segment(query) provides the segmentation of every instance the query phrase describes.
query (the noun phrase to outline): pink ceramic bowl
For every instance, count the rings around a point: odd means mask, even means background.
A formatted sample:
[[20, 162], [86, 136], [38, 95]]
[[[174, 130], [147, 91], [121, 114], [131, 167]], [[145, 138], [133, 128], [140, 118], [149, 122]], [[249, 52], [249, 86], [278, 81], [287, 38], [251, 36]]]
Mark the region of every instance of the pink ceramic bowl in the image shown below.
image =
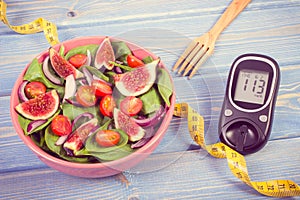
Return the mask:
[[[102, 163], [89, 163], [85, 164], [66, 161], [53, 156], [44, 151], [33, 142], [29, 136], [24, 135], [23, 131], [18, 122], [18, 115], [15, 110], [15, 107], [18, 103], [18, 88], [22, 81], [27, 68], [29, 67], [29, 63], [18, 78], [12, 91], [10, 107], [11, 115], [13, 124], [18, 135], [23, 141], [38, 157], [42, 161], [49, 166], [57, 170], [70, 175], [89, 178], [105, 177], [117, 174], [130, 168], [136, 165], [150, 155], [158, 145], [162, 139], [171, 121], [174, 109], [175, 99], [175, 94], [173, 93], [171, 100], [171, 105], [165, 116], [161, 125], [153, 138], [146, 144], [133, 153], [123, 158], [113, 161]], [[105, 37], [84, 37], [63, 42], [66, 51], [75, 47], [90, 44], [100, 44]], [[135, 55], [142, 58], [149, 55], [154, 58], [158, 58], [150, 52], [134, 44], [125, 41]], [[37, 57], [40, 62], [48, 55], [48, 51], [46, 50]], [[55, 48], [57, 51], [60, 45], [56, 45]], [[165, 68], [165, 67], [161, 61], [160, 65]]]

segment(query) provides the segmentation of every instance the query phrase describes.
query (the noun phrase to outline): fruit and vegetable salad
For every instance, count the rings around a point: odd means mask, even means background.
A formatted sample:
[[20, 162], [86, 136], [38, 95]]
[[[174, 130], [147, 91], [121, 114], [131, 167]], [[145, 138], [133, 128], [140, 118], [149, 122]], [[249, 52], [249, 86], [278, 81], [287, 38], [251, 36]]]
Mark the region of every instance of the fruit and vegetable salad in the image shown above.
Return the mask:
[[141, 58], [123, 41], [107, 37], [99, 44], [93, 44], [78, 46], [67, 51], [62, 43], [57, 50], [51, 47], [40, 62], [36, 57], [28, 67], [24, 75], [23, 80], [18, 89], [19, 103], [15, 108], [18, 114], [18, 119], [25, 135], [29, 136], [40, 148], [52, 155], [71, 162], [90, 163], [112, 161], [127, 156], [146, 144], [153, 137], [160, 126], [165, 115], [171, 104], [170, 100], [173, 93], [172, 82], [168, 73], [161, 65], [159, 59], [148, 56]]

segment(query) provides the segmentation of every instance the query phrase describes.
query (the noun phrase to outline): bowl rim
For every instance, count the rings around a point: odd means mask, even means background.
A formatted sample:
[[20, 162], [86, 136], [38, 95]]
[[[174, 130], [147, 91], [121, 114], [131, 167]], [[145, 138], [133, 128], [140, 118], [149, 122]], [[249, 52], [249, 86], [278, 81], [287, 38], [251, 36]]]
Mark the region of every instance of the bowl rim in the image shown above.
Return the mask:
[[[48, 153], [35, 144], [31, 139], [29, 135], [25, 135], [21, 127], [20, 126], [17, 118], [18, 116], [17, 112], [15, 111], [15, 107], [19, 101], [17, 93], [18, 87], [22, 80], [25, 73], [32, 61], [26, 65], [26, 66], [18, 77], [15, 83], [11, 93], [10, 106], [10, 113], [13, 125], [18, 135], [22, 140], [25, 144], [28, 147], [39, 157], [60, 165], [68, 166], [74, 168], [83, 169], [81, 168], [91, 169], [105, 167], [111, 167], [115, 169], [113, 166], [118, 166], [123, 163], [130, 160], [135, 159], [141, 154], [146, 154], [140, 159], [144, 160], [143, 159], [152, 153], [163, 137], [169, 125], [173, 115], [175, 102], [175, 92], [174, 83], [169, 71], [164, 64], [161, 60], [160, 64], [168, 73], [170, 77], [173, 89], [173, 93], [171, 97], [171, 103], [169, 108], [163, 120], [161, 125], [154, 136], [143, 146], [139, 148], [133, 153], [129, 155], [119, 159], [111, 161], [106, 162], [92, 163], [78, 163], [65, 160], [54, 156]], [[91, 44], [99, 44], [108, 36], [88, 36], [80, 37], [68, 40], [65, 41], [53, 46], [53, 48], [58, 49], [62, 44], [66, 47], [72, 46], [71, 43], [79, 43], [79, 45], [75, 45], [74, 47], [66, 48], [66, 52], [70, 49], [79, 46]], [[158, 58], [150, 51], [126, 40], [115, 37], [108, 37], [111, 39], [117, 41], [122, 41], [131, 47], [135, 47], [136, 49], [153, 57], [154, 58]], [[36, 58], [40, 61], [44, 59], [48, 52], [49, 51], [45, 50], [33, 58]], [[147, 151], [149, 147], [152, 150]], [[92, 43], [89, 43], [89, 41], [93, 41]]]

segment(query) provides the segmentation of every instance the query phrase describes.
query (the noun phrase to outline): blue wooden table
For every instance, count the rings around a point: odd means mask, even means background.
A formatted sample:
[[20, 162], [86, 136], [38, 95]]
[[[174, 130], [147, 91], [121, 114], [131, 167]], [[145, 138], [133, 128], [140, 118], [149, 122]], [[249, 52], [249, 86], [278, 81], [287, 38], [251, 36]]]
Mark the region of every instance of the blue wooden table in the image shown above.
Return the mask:
[[[21, 35], [13, 32], [5, 25], [0, 23], [0, 199], [175, 199], [267, 199], [232, 175], [225, 159], [216, 159], [210, 156], [193, 142], [189, 136], [186, 121], [174, 117], [163, 140], [153, 154], [137, 166], [117, 176], [95, 179], [86, 179], [69, 176], [50, 168], [40, 161], [21, 141], [14, 130], [9, 112], [10, 94], [15, 81], [28, 62], [49, 46], [43, 34]], [[281, 71], [281, 82], [276, 105], [272, 134], [266, 146], [259, 152], [246, 156], [249, 173], [252, 180], [261, 181], [276, 179], [289, 179], [300, 184], [300, 24], [300, 0], [253, 0], [229, 27], [221, 35], [216, 45], [214, 54], [191, 80], [172, 74], [175, 86], [177, 102], [186, 102], [204, 116], [206, 125], [205, 132], [209, 141], [216, 142], [218, 138], [217, 127], [229, 68], [236, 57], [244, 53], [262, 53], [272, 57], [278, 61]], [[7, 17], [12, 25], [21, 25], [42, 17], [56, 24], [58, 28], [59, 40], [63, 41], [83, 36], [108, 35], [128, 40], [146, 48], [159, 55], [168, 68], [172, 67], [190, 40], [207, 32], [224, 11], [231, 0], [192, 0], [188, 1], [176, 0], [170, 1], [164, 0], [96, 1], [60, 1], [56, 0], [46, 1], [7, 0]]]

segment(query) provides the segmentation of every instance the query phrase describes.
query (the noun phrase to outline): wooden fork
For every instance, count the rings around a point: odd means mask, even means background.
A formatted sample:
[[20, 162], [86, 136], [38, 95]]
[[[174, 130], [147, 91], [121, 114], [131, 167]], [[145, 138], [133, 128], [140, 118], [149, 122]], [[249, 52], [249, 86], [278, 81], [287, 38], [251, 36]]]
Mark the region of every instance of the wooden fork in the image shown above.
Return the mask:
[[178, 74], [182, 74], [182, 76], [185, 76], [191, 71], [189, 75], [189, 80], [195, 74], [198, 69], [207, 59], [213, 52], [216, 41], [221, 33], [238, 15], [252, 0], [233, 0], [231, 3], [216, 23], [208, 32], [192, 41], [184, 52], [177, 61], [173, 68], [173, 72], [181, 65], [178, 71]]

